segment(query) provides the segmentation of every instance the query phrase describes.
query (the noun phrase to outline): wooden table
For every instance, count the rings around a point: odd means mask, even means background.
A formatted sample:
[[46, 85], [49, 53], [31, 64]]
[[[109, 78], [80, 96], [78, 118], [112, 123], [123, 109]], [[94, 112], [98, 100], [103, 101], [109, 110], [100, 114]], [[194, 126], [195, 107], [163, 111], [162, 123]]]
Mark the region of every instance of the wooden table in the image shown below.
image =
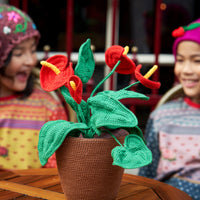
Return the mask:
[[[35, 200], [41, 199], [56, 200], [66, 200], [61, 187], [59, 177], [56, 169], [47, 169], [42, 169], [21, 170], [13, 171], [0, 171], [0, 200], [10, 200], [8, 199], [24, 200], [28, 199]], [[178, 189], [161, 182], [138, 176], [128, 174], [124, 174], [117, 199], [118, 200], [143, 200], [147, 199], [150, 200], [158, 200], [162, 199], [169, 200], [193, 200], [188, 195]]]

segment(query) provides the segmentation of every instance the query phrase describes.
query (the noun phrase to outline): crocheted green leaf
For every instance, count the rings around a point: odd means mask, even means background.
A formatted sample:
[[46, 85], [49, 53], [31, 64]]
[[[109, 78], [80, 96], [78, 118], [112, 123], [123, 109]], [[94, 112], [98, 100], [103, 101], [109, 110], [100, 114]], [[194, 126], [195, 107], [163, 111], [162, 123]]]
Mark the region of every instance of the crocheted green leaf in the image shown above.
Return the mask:
[[135, 98], [147, 100], [150, 98], [146, 96], [146, 95], [132, 91], [128, 90], [121, 89], [123, 90], [116, 91], [112, 91], [110, 90], [101, 92], [104, 93], [109, 96], [113, 96], [111, 97], [114, 98], [118, 100], [128, 98]]
[[117, 165], [123, 168], [130, 169], [138, 168], [150, 164], [152, 161], [152, 154], [151, 152], [144, 143], [141, 137], [137, 135], [133, 134], [129, 134], [131, 135], [126, 136], [124, 144], [124, 146], [118, 146], [113, 149], [111, 153], [111, 154], [113, 158], [113, 165]]
[[133, 127], [129, 128], [123, 128], [128, 132], [130, 133], [128, 134], [136, 134], [140, 137], [141, 137], [144, 143], [147, 144], [145, 139], [144, 138], [142, 130], [137, 126], [134, 127], [132, 128]]
[[44, 124], [40, 130], [39, 139], [38, 145], [39, 157], [41, 164], [44, 165], [47, 163], [48, 159], [60, 146], [64, 140], [67, 135], [76, 136], [78, 135], [76, 134], [81, 132], [79, 131], [82, 129], [88, 129], [87, 125], [82, 123], [74, 123], [63, 120], [57, 120], [55, 121], [50, 121]]
[[135, 127], [138, 123], [136, 116], [128, 109], [121, 103], [117, 100], [109, 96], [104, 93], [99, 93], [95, 96], [89, 98], [87, 102], [88, 102], [89, 106], [91, 109], [91, 118], [90, 122], [92, 127], [97, 132], [98, 136], [100, 134], [97, 129], [100, 127], [105, 127], [109, 129], [113, 129], [125, 127]]
[[90, 113], [88, 105], [83, 99], [81, 102], [82, 103], [78, 105], [70, 95], [68, 88], [67, 88], [64, 86], [63, 85], [60, 89], [63, 96], [66, 102], [70, 105], [72, 109], [76, 112], [78, 121], [81, 122], [82, 122], [82, 117], [81, 117], [82, 115], [85, 119], [84, 123], [88, 124], [90, 120]]
[[90, 39], [87, 39], [87, 41], [81, 45], [80, 49], [79, 50], [78, 61], [74, 71], [75, 75], [79, 76], [83, 84], [88, 82], [88, 81], [92, 76], [94, 71], [95, 65], [95, 63], [92, 50], [91, 49], [91, 44]]

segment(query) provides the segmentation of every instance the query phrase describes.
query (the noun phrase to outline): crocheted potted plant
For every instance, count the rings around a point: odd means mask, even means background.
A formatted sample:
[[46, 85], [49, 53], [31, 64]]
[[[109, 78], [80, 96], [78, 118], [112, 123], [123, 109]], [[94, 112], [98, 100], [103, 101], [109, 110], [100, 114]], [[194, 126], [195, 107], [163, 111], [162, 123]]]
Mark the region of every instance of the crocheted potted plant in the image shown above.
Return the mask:
[[[63, 120], [50, 121], [44, 124], [40, 131], [38, 147], [41, 164], [45, 165], [51, 155], [56, 152], [57, 165], [62, 187], [65, 194], [68, 200], [84, 199], [89, 200], [93, 199], [98, 200], [104, 199], [109, 200], [116, 198], [120, 185], [122, 176], [125, 168], [138, 168], [149, 164], [152, 160], [152, 156], [151, 152], [147, 147], [138, 123], [136, 116], [125, 106], [119, 100], [126, 98], [135, 98], [148, 100], [148, 97], [143, 94], [128, 90], [132, 86], [141, 83], [149, 88], [159, 88], [161, 83], [152, 81], [148, 79], [155, 70], [155, 66], [148, 74], [144, 76], [140, 73], [141, 65], [136, 66], [131, 59], [127, 57], [128, 47], [123, 47], [116, 45], [112, 46], [106, 50], [105, 55], [106, 64], [112, 69], [108, 75], [95, 87], [87, 101], [82, 100], [83, 85], [89, 81], [93, 74], [95, 66], [90, 40], [90, 38], [80, 46], [78, 60], [74, 70], [71, 62], [68, 63], [67, 57], [62, 55], [55, 55], [46, 60], [41, 62], [42, 66], [40, 76], [41, 85], [44, 90], [49, 91], [60, 89], [63, 96], [66, 101], [76, 113], [78, 122], [75, 123]], [[118, 91], [109, 91], [95, 92], [114, 72], [125, 74], [130, 74], [134, 73], [138, 81]]]

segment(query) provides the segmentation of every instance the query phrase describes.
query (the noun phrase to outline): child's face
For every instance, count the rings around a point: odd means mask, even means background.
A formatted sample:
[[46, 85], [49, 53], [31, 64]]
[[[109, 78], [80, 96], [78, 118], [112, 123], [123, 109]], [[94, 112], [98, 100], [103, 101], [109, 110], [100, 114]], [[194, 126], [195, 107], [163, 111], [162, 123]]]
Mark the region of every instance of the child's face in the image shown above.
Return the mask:
[[36, 48], [35, 38], [31, 38], [23, 41], [14, 48], [12, 52], [12, 56], [10, 61], [5, 70], [5, 74], [4, 76], [0, 75], [0, 96], [3, 97], [15, 94], [16, 92], [20, 92], [24, 90], [26, 87], [28, 79], [30, 75], [31, 71], [36, 64], [37, 63]]
[[193, 102], [200, 103], [200, 44], [190, 41], [182, 41], [184, 42], [180, 42], [177, 48], [176, 62], [174, 72], [175, 70], [175, 74], [182, 85], [185, 93], [188, 97], [190, 97]]

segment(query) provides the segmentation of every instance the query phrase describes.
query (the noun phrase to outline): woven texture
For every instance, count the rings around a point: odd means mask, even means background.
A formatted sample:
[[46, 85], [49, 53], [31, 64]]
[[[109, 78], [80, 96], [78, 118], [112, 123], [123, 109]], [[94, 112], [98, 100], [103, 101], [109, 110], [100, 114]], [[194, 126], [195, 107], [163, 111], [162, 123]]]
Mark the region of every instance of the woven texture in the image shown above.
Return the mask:
[[[198, 25], [197, 28], [196, 28], [189, 30], [187, 30], [183, 33], [184, 34], [178, 37], [177, 38], [174, 42], [173, 47], [173, 53], [175, 57], [176, 53], [177, 45], [182, 41], [189, 40], [187, 41], [192, 41], [196, 42], [200, 44], [200, 36], [199, 38], [200, 32], [200, 28]], [[187, 26], [190, 26], [195, 23], [200, 23], [200, 18], [190, 24]], [[180, 30], [180, 27], [179, 28]]]
[[[113, 161], [110, 152], [117, 144], [112, 138], [90, 138], [92, 139], [81, 138], [67, 137], [64, 141], [60, 147], [56, 152], [57, 164], [63, 190], [68, 200], [112, 200], [116, 198], [120, 185], [124, 169], [117, 166], [113, 166], [112, 163]], [[117, 139], [123, 143], [125, 136], [122, 136]]]
[[[0, 108], [1, 112], [0, 117], [0, 139], [1, 137], [0, 145], [0, 155], [5, 155], [0, 157], [0, 169], [13, 169], [17, 170], [19, 169], [38, 168], [42, 167], [38, 157], [38, 152], [37, 148], [39, 131], [43, 125], [47, 121], [60, 119], [67, 120], [66, 114], [64, 109], [61, 105], [59, 101], [55, 99], [50, 95], [40, 89], [35, 88], [33, 92], [29, 97], [25, 99], [21, 99], [17, 98], [19, 96], [5, 97], [0, 97]], [[49, 164], [52, 163], [51, 157], [48, 161], [47, 165], [50, 166]], [[2, 149], [1, 147], [5, 147], [7, 149]], [[6, 154], [6, 150], [7, 150], [7, 156]]]
[[22, 41], [28, 38], [35, 37], [37, 38], [37, 43], [40, 37], [40, 33], [36, 30], [36, 26], [35, 25], [29, 16], [20, 10], [13, 6], [6, 5], [4, 4], [0, 4], [0, 59], [0, 69], [4, 64], [5, 60], [7, 59], [8, 55], [11, 51], [15, 45], [19, 44]]
[[[60, 55], [55, 55], [57, 56], [53, 56], [47, 59], [47, 63], [48, 62], [54, 65], [57, 65], [57, 67], [60, 72], [58, 75], [50, 68], [48, 67], [42, 67], [40, 72], [40, 80], [41, 86], [43, 89], [44, 87], [46, 91], [53, 91], [57, 89], [62, 86], [63, 82], [66, 80], [68, 80], [68, 78], [73, 72], [72, 64], [71, 61], [67, 67], [68, 62], [68, 58], [66, 56]], [[44, 79], [44, 76], [41, 76], [41, 74], [47, 74], [50, 76], [46, 76]], [[48, 77], [48, 79], [46, 78]], [[53, 80], [55, 81], [52, 81]]]
[[124, 50], [124, 48], [118, 45], [114, 45], [107, 49], [105, 53], [105, 61], [108, 66], [109, 66], [112, 70], [117, 63], [119, 59], [120, 60], [120, 64], [119, 65], [115, 71], [118, 73], [125, 74], [129, 74], [134, 73], [136, 67], [134, 62], [126, 55], [123, 54]]
[[[77, 123], [74, 123], [63, 120], [49, 121], [42, 127], [40, 132], [38, 146], [40, 160], [43, 166], [47, 162], [48, 158], [58, 149], [66, 137], [70, 136], [77, 137], [81, 134], [85, 138], [91, 138], [102, 135], [102, 132], [118, 129], [124, 129], [131, 134], [136, 134], [135, 138], [127, 134], [125, 142], [123, 145], [115, 138], [115, 134], [110, 133], [120, 146], [112, 153], [113, 159], [113, 165], [117, 165], [123, 168], [137, 168], [151, 163], [152, 159], [151, 153], [147, 148], [143, 136], [140, 130], [138, 135], [138, 121], [135, 115], [126, 106], [122, 104], [120, 100], [128, 98], [134, 98], [148, 100], [149, 98], [143, 94], [132, 91], [128, 89], [134, 85], [140, 83], [152, 89], [159, 88], [161, 83], [159, 83], [148, 79], [157, 68], [155, 67], [143, 77], [143, 76], [140, 72], [141, 65], [135, 66], [135, 63], [127, 57], [128, 47], [123, 48], [123, 47], [116, 45], [112, 46], [105, 51], [105, 59], [111, 70], [98, 84], [91, 93], [89, 98], [86, 101], [82, 99], [83, 83], [87, 82], [92, 76], [94, 69], [94, 60], [90, 44], [91, 44], [90, 39], [87, 39], [85, 43], [82, 44], [79, 50], [79, 60], [73, 71], [71, 64], [66, 64], [68, 59], [65, 56], [57, 55], [51, 57], [45, 61], [41, 61], [42, 67], [40, 75], [41, 85], [44, 90], [51, 91], [59, 88], [65, 100], [77, 114]], [[96, 93], [99, 88], [115, 71], [119, 73], [126, 74], [137, 73], [138, 81], [118, 91], [104, 91]], [[138, 148], [134, 146], [137, 144]]]
[[160, 88], [161, 85], [160, 82], [152, 81], [151, 80], [145, 81], [147, 80], [140, 72], [140, 71], [142, 67], [142, 66], [143, 65], [139, 64], [136, 69], [135, 72], [135, 77], [139, 80], [140, 80], [141, 83], [148, 88], [153, 89], [157, 88], [156, 89]]

